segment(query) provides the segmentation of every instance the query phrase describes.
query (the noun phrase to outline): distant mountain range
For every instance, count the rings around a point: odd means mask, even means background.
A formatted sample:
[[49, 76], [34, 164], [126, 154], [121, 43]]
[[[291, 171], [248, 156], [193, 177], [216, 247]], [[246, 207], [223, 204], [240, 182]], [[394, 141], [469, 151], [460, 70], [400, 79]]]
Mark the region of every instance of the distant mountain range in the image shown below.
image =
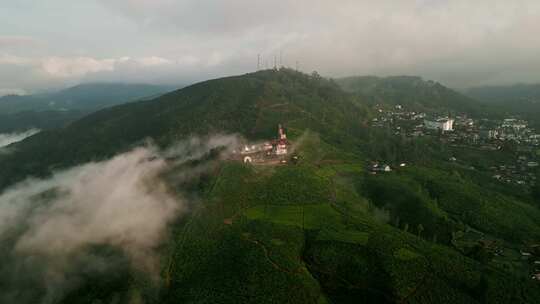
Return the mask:
[[103, 108], [127, 102], [148, 98], [154, 98], [175, 88], [167, 86], [140, 84], [100, 83], [83, 84], [53, 93], [30, 95], [26, 96], [10, 95], [0, 98], [0, 132], [16, 131], [30, 128], [49, 129], [63, 126], [87, 114]]

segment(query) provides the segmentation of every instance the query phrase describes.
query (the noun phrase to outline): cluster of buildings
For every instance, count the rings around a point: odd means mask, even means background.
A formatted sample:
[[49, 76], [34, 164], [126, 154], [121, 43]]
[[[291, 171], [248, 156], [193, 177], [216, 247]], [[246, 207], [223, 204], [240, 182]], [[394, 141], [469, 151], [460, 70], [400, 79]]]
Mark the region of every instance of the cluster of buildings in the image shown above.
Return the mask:
[[527, 122], [523, 120], [511, 118], [496, 122], [483, 120], [486, 124], [481, 125], [479, 137], [476, 141], [482, 147], [488, 147], [500, 149], [503, 144], [512, 146], [515, 151], [515, 159], [490, 168], [494, 174], [492, 178], [508, 183], [512, 183], [520, 185], [534, 185], [537, 181], [537, 176], [535, 173], [539, 167], [539, 158], [538, 151], [540, 151], [540, 135], [536, 134], [535, 130], [529, 127]]
[[449, 115], [428, 115], [422, 112], [408, 111], [401, 105], [397, 105], [390, 109], [377, 105], [378, 116], [372, 119], [371, 126], [380, 128], [385, 127], [393, 128], [396, 135], [404, 135], [414, 137], [424, 136], [426, 133], [441, 132], [453, 132], [457, 121]]
[[[413, 139], [425, 136], [436, 136], [444, 143], [457, 149], [464, 148], [486, 151], [496, 151], [510, 147], [514, 151], [515, 159], [490, 168], [494, 178], [504, 182], [525, 185], [532, 185], [536, 183], [540, 157], [540, 134], [530, 127], [527, 121], [513, 117], [502, 120], [486, 119], [473, 119], [465, 114], [451, 115], [444, 113], [429, 115], [425, 113], [410, 111], [399, 105], [392, 107], [377, 105], [376, 109], [378, 114], [371, 122], [372, 127], [389, 129], [394, 135]], [[460, 155], [454, 155], [451, 161], [456, 161], [460, 159]]]
[[255, 144], [245, 144], [233, 150], [232, 157], [236, 160], [251, 164], [280, 164], [287, 163], [290, 147], [290, 142], [288, 141], [286, 133], [282, 125], [278, 125], [278, 134], [277, 138], [273, 140]]
[[529, 144], [538, 146], [540, 143], [540, 134], [537, 134], [534, 129], [530, 128], [527, 121], [522, 120], [514, 118], [508, 118], [499, 123], [495, 126], [489, 127], [484, 127], [480, 129], [480, 135], [482, 139], [493, 140], [508, 141], [512, 141], [518, 143]]
[[460, 141], [480, 144], [492, 141], [512, 141], [536, 146], [540, 146], [540, 133], [536, 133], [534, 129], [529, 126], [527, 121], [515, 118], [508, 118], [501, 121], [486, 119], [475, 120], [464, 114], [458, 115], [454, 117], [448, 114], [443, 114], [439, 115], [435, 114], [430, 115], [429, 114], [406, 110], [403, 106], [399, 105], [392, 108], [385, 108], [378, 104], [376, 107], [378, 113], [377, 117], [372, 119], [371, 126], [376, 127], [388, 127], [393, 129], [396, 135], [403, 135], [415, 137], [428, 135], [436, 131], [440, 133], [445, 133], [451, 141]]

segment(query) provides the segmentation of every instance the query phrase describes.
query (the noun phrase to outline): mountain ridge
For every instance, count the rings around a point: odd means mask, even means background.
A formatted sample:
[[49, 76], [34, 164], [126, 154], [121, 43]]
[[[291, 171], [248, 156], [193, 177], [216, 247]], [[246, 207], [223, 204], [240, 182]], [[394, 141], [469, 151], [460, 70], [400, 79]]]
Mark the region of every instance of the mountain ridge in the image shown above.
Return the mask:
[[[18, 152], [3, 158], [22, 158], [26, 168], [38, 168], [38, 175], [46, 174], [50, 166], [74, 165], [80, 161], [88, 161], [93, 159], [107, 157], [124, 150], [146, 138], [152, 138], [160, 145], [166, 145], [190, 135], [220, 132], [240, 133], [249, 138], [256, 139], [267, 138], [274, 135], [275, 127], [280, 123], [285, 123], [291, 131], [298, 127], [300, 134], [306, 128], [321, 132], [326, 138], [332, 140], [332, 135], [352, 143], [356, 140], [349, 132], [361, 133], [363, 128], [361, 121], [356, 119], [366, 114], [367, 110], [360, 107], [352, 102], [351, 97], [330, 81], [289, 70], [277, 71], [270, 70], [254, 73], [211, 80], [192, 85], [169, 93], [155, 99], [120, 105], [98, 111], [75, 122], [65, 128], [43, 132], [35, 136], [13, 146]], [[19, 170], [10, 165], [11, 161], [0, 158], [6, 172]], [[0, 174], [0, 184], [5, 184], [8, 173]], [[30, 172], [23, 168], [17, 176], [21, 177]], [[70, 151], [68, 156], [65, 151]]]

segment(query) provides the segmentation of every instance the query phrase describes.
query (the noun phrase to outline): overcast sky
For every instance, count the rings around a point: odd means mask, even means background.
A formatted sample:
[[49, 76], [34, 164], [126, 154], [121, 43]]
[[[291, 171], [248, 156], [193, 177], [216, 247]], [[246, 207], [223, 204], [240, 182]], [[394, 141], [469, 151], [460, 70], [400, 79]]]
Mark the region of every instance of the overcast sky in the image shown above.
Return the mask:
[[282, 52], [284, 65], [294, 66], [298, 60], [302, 70], [308, 72], [315, 70], [326, 76], [416, 74], [455, 87], [521, 82], [540, 82], [540, 0], [373, 0], [146, 0], [1, 0], [0, 5], [0, 95], [11, 93], [27, 93], [85, 82], [110, 81], [179, 84], [256, 70], [258, 53], [272, 65], [274, 58]]

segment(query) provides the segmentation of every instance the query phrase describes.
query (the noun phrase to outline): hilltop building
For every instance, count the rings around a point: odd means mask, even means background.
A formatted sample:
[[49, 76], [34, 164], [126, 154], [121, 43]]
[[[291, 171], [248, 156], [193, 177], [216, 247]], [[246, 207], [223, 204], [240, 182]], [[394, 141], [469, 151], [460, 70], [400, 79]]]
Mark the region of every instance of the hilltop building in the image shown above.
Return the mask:
[[246, 144], [241, 148], [233, 150], [233, 159], [240, 160], [245, 163], [262, 164], [270, 164], [285, 163], [287, 162], [286, 158], [289, 153], [289, 148], [290, 144], [287, 138], [285, 130], [280, 124], [278, 127], [278, 137], [274, 140], [256, 144]]
[[279, 126], [279, 132], [278, 130], [279, 136], [277, 141], [275, 144], [275, 154], [279, 156], [286, 155], [287, 155], [288, 151], [287, 148], [288, 144], [287, 137], [283, 128], [281, 124]]

